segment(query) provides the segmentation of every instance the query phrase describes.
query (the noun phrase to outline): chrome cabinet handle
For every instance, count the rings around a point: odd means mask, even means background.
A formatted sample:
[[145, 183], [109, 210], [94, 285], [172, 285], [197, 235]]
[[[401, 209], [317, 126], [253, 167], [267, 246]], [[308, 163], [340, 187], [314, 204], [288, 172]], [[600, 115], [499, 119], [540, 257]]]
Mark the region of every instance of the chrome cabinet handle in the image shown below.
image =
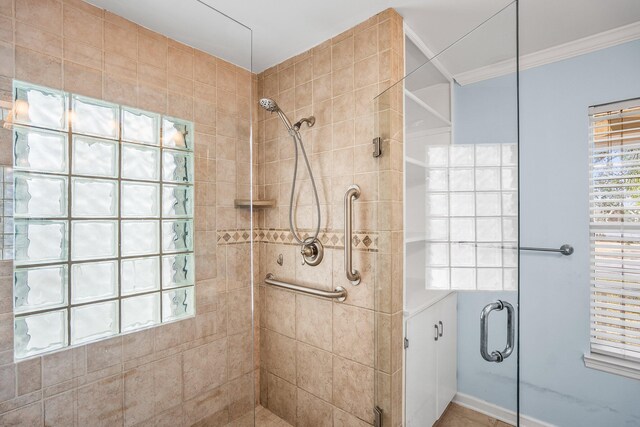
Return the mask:
[[438, 341], [439, 337], [439, 330], [438, 325], [434, 325], [435, 332], [434, 339], [436, 341]]
[[360, 274], [357, 270], [353, 269], [352, 262], [352, 247], [353, 243], [352, 235], [353, 219], [352, 208], [353, 200], [358, 199], [361, 193], [360, 187], [355, 184], [349, 187], [346, 192], [344, 198], [344, 210], [345, 214], [344, 221], [344, 225], [345, 229], [344, 234], [344, 260], [346, 276], [349, 281], [354, 285], [359, 285], [361, 278]]
[[443, 326], [443, 322], [441, 321], [438, 322], [439, 330], [439, 337], [442, 337], [443, 335], [443, 330], [444, 330]]
[[[514, 325], [514, 309], [512, 305], [505, 301], [500, 300], [489, 304], [483, 308], [480, 318], [480, 352], [482, 356], [486, 361], [500, 363], [512, 354], [514, 347], [515, 332]], [[488, 347], [489, 323], [489, 315], [493, 310], [500, 311], [507, 308], [507, 342], [505, 348], [501, 351], [493, 351], [489, 354]]]

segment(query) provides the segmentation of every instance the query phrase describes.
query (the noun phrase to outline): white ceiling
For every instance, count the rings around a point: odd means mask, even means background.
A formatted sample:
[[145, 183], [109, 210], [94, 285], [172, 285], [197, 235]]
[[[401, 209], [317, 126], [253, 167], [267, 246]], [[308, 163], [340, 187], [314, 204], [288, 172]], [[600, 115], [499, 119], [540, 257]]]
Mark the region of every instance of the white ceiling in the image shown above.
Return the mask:
[[[439, 52], [509, 4], [511, 0], [345, 0], [271, 0], [87, 0], [92, 3], [156, 31], [254, 71], [259, 72], [286, 59], [310, 48], [389, 7], [395, 8], [404, 18], [406, 22], [429, 47], [434, 52]], [[632, 23], [640, 21], [640, 0], [520, 0], [520, 47], [523, 55]], [[500, 40], [502, 44], [512, 46], [515, 33], [509, 11], [502, 14], [503, 19], [485, 27], [488, 39]], [[253, 30], [253, 57], [251, 62], [250, 51], [251, 35], [247, 29], [202, 4], [207, 4], [242, 23]], [[477, 55], [487, 56], [478, 43], [469, 43]], [[469, 61], [467, 67], [456, 63], [453, 67], [471, 69], [474, 61]], [[491, 43], [485, 43], [485, 49], [491, 49]]]

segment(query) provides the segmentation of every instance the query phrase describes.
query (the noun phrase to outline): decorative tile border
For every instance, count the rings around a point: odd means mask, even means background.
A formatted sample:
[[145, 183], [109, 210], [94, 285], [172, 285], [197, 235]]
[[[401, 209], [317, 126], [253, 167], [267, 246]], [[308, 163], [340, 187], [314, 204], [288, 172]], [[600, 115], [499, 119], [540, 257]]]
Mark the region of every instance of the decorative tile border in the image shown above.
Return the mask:
[[[251, 241], [251, 235], [254, 242], [273, 244], [298, 245], [289, 229], [255, 229], [252, 234], [249, 229], [235, 229], [233, 230], [217, 230], [217, 243], [220, 245], [229, 245], [247, 243]], [[374, 252], [378, 252], [378, 236], [377, 232], [367, 231], [355, 231], [353, 237], [353, 246], [355, 250], [369, 251]], [[344, 248], [344, 233], [333, 231], [321, 231], [319, 235], [319, 239], [326, 248]], [[312, 236], [312, 231], [302, 231], [302, 239]]]

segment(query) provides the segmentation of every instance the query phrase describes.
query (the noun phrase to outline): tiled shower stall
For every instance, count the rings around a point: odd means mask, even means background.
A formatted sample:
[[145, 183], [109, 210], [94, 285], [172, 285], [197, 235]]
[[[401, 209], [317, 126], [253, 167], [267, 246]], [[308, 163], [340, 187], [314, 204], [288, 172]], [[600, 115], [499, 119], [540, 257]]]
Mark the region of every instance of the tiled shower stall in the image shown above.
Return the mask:
[[[180, 215], [194, 243], [180, 252], [193, 252], [195, 276], [185, 276], [182, 285], [194, 285], [193, 305], [181, 320], [167, 318], [165, 308], [139, 324], [147, 326], [163, 319], [174, 321], [119, 336], [126, 330], [124, 293], [110, 299], [118, 311], [112, 337], [87, 343], [68, 337], [56, 352], [17, 354], [13, 319], [30, 312], [14, 310], [13, 176], [15, 128], [0, 128], [0, 164], [2, 168], [2, 259], [0, 269], [0, 425], [250, 425], [254, 424], [254, 407], [259, 403], [291, 424], [302, 426], [372, 425], [374, 406], [382, 407], [385, 426], [402, 424], [402, 94], [392, 90], [375, 97], [403, 76], [402, 18], [390, 9], [335, 37], [258, 75], [78, 0], [0, 0], [0, 98], [4, 110], [13, 108], [15, 81], [107, 103], [117, 111], [141, 111], [192, 125], [193, 175], [181, 181], [193, 194], [192, 213]], [[294, 117], [316, 115], [315, 128], [301, 131], [318, 181], [323, 222], [320, 237], [327, 251], [319, 267], [304, 266], [288, 229], [288, 193], [291, 182], [293, 148], [277, 118], [256, 107], [261, 96], [276, 97], [283, 110]], [[343, 195], [351, 183], [362, 187], [362, 196], [355, 205], [354, 262], [364, 277], [357, 288], [344, 279]], [[349, 289], [349, 298], [342, 304], [263, 286], [265, 274], [330, 290], [341, 284]], [[297, 228], [308, 231], [313, 227], [308, 175], [301, 174], [295, 214]], [[276, 200], [275, 207], [253, 211], [236, 207], [233, 201], [252, 197]], [[372, 157], [372, 137], [383, 136], [383, 157]], [[120, 208], [112, 220], [125, 222], [123, 193], [113, 201]], [[67, 316], [76, 310], [72, 297], [61, 308]], [[171, 177], [158, 180], [158, 191], [174, 184]], [[148, 144], [171, 149], [159, 135]], [[116, 240], [122, 246], [127, 236], [118, 234]], [[166, 287], [157, 283], [158, 299]], [[68, 148], [76, 143], [69, 131]], [[159, 248], [157, 256], [173, 256]], [[112, 176], [112, 180], [128, 180], [127, 176]], [[67, 263], [72, 269], [76, 260], [71, 256]]]

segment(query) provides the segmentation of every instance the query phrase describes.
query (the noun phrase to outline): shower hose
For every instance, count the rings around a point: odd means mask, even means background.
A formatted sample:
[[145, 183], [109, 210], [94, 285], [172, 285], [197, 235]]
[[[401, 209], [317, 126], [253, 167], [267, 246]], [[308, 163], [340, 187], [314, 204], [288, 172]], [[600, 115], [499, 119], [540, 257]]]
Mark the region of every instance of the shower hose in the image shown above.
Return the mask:
[[[292, 137], [294, 145], [294, 152], [295, 158], [294, 165], [293, 180], [291, 189], [289, 209], [289, 225], [294, 238], [299, 244], [303, 245], [307, 243], [316, 241], [319, 235], [321, 220], [321, 212], [318, 193], [311, 166], [303, 144], [302, 138], [297, 130], [291, 129], [289, 132]], [[299, 143], [310, 178], [315, 198], [317, 213], [317, 225], [313, 237], [311, 239], [302, 240], [297, 234], [294, 227], [293, 217], [294, 197], [296, 184], [298, 165], [298, 145]]]

